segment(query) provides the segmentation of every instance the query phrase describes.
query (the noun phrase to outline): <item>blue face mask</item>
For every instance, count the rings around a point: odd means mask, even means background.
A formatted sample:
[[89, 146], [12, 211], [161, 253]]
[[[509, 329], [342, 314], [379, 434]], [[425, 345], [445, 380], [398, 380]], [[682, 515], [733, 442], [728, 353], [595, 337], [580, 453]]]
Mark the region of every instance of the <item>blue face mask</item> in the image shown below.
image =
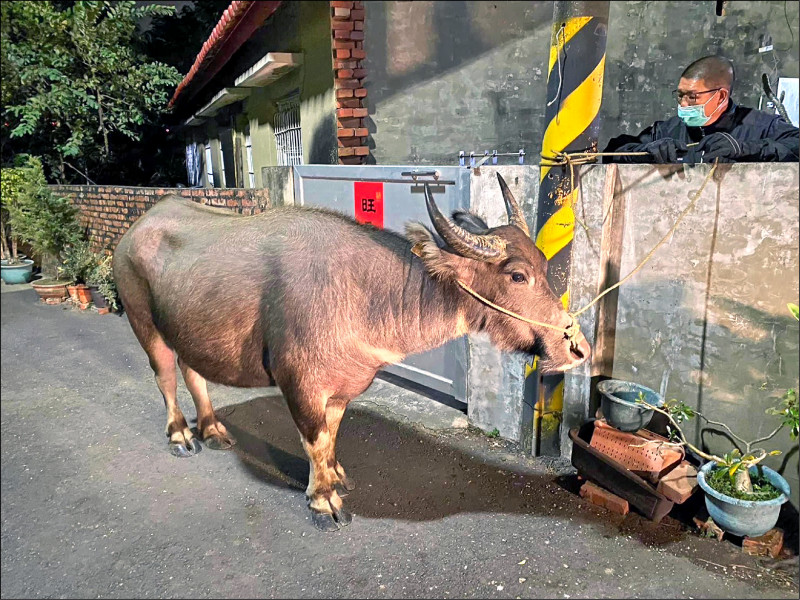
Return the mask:
[[705, 106], [713, 99], [717, 92], [705, 103], [701, 105], [678, 106], [678, 115], [685, 123], [688, 127], [697, 127], [706, 125], [708, 122], [722, 105], [716, 109], [711, 116], [706, 117], [705, 112]]

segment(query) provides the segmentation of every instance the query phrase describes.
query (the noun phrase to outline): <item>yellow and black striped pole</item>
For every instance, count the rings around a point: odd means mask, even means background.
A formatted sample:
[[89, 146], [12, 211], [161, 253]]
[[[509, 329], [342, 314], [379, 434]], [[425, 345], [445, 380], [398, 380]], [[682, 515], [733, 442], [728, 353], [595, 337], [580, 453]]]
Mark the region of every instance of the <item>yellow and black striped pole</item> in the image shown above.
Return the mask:
[[[554, 156], [554, 152], [597, 151], [609, 10], [610, 2], [579, 2], [555, 1], [547, 86], [546, 126], [542, 146], [543, 156]], [[536, 243], [549, 261], [548, 281], [567, 309], [569, 305], [569, 281], [572, 243], [575, 221], [573, 208], [576, 204], [578, 191], [571, 188], [569, 167], [541, 165], [537, 216]], [[526, 398], [527, 403], [534, 406], [533, 453], [537, 455], [560, 455], [560, 427], [563, 404], [564, 375], [542, 376], [536, 372], [535, 363], [525, 370], [527, 376], [536, 377], [537, 385], [525, 385], [534, 398]]]

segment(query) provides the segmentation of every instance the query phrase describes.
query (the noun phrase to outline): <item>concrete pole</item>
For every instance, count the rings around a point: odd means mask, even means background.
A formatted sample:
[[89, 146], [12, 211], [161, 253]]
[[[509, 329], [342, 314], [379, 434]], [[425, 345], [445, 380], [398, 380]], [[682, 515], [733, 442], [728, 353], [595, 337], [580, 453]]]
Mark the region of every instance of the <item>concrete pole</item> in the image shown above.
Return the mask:
[[[587, 2], [555, 1], [552, 28], [545, 114], [546, 126], [541, 150], [546, 157], [558, 151], [597, 151], [609, 10], [610, 1]], [[569, 168], [541, 166], [535, 243], [545, 254], [549, 262], [548, 280], [556, 295], [561, 298], [565, 307], [569, 308], [569, 283], [572, 243], [575, 221], [573, 209], [577, 202], [578, 189], [571, 190]], [[564, 375], [542, 376], [536, 372], [535, 363], [526, 369], [525, 403], [534, 407], [532, 451], [534, 455], [560, 455], [560, 426], [563, 408]], [[535, 384], [529, 385], [527, 379], [535, 377]]]

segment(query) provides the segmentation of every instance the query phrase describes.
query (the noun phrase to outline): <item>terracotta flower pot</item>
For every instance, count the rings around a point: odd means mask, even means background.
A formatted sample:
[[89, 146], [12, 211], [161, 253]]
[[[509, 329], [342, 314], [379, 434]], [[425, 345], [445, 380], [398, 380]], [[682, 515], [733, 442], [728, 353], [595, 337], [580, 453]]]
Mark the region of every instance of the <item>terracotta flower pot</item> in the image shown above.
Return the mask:
[[31, 286], [37, 293], [42, 301], [51, 304], [61, 303], [68, 298], [67, 286], [68, 282], [51, 279], [45, 279], [31, 282]]

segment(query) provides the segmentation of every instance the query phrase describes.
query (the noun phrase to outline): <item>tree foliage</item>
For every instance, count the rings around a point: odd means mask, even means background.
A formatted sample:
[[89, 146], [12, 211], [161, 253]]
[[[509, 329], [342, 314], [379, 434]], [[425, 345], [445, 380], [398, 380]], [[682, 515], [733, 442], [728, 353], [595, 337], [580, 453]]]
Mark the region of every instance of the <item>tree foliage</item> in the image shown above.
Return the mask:
[[139, 140], [144, 129], [160, 121], [181, 75], [175, 67], [147, 58], [137, 23], [144, 17], [165, 16], [174, 13], [174, 7], [153, 4], [145, 5], [131, 1], [109, 2], [81, 1], [71, 3], [8, 1], [2, 3], [2, 46], [3, 160], [7, 163], [13, 153], [35, 148], [60, 181], [67, 180], [66, 168], [76, 161], [86, 172], [123, 159], [113, 151], [124, 139]]

